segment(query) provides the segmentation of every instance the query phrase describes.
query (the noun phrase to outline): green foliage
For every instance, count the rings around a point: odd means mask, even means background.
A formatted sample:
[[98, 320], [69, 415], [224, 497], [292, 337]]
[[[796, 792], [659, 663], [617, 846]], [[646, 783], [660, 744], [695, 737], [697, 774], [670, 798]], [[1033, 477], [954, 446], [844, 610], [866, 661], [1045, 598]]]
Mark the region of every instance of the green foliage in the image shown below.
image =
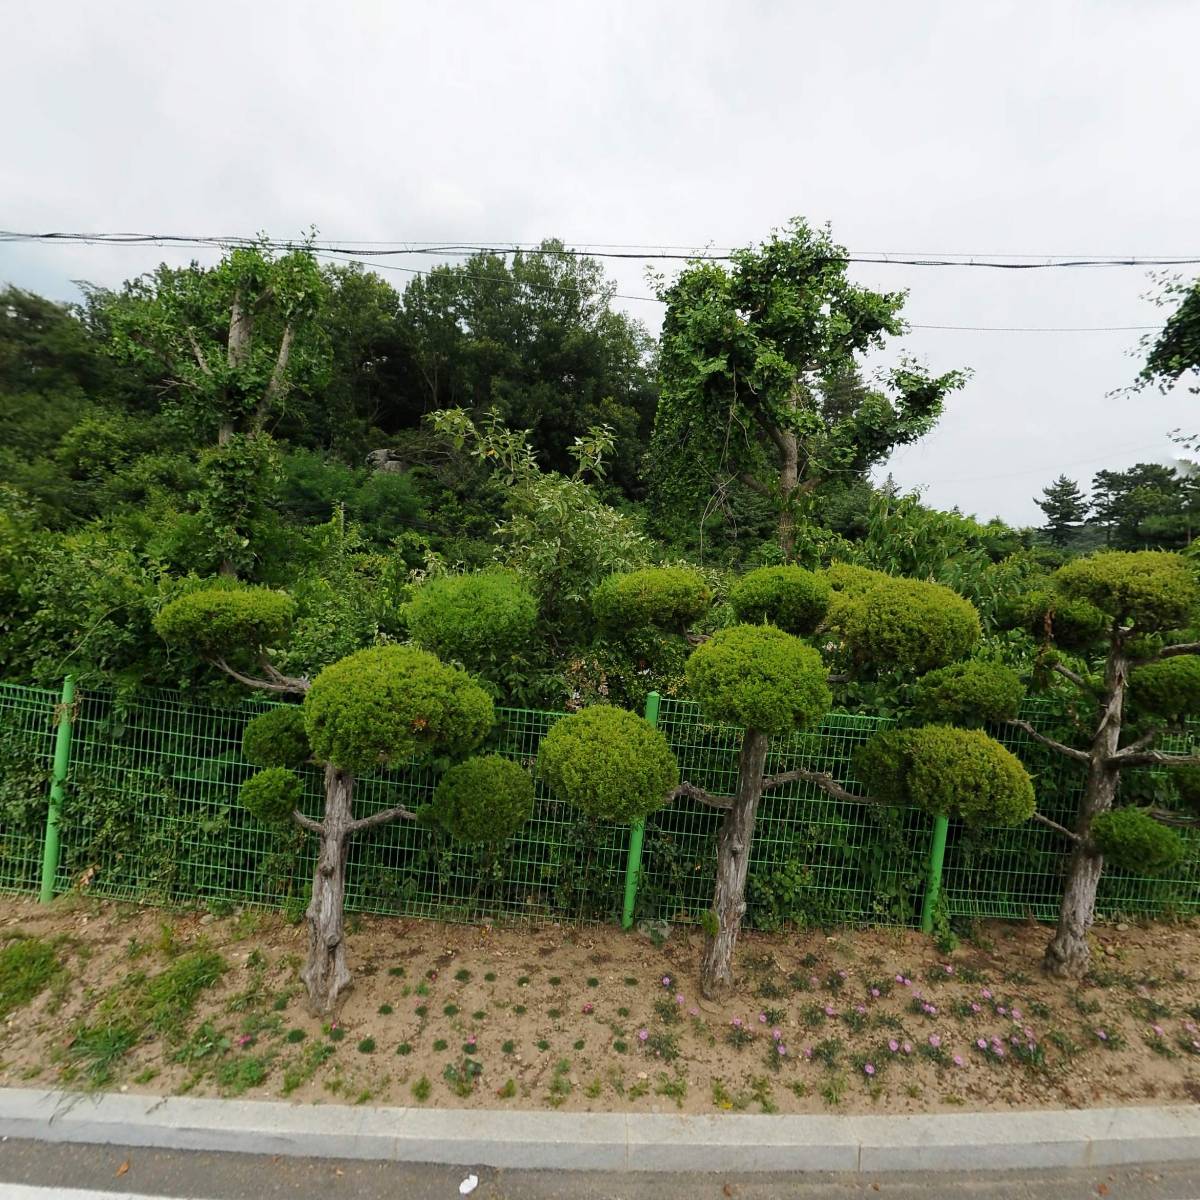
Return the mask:
[[1070, 598], [1087, 601], [1122, 625], [1133, 624], [1139, 633], [1149, 633], [1185, 626], [1200, 605], [1200, 588], [1194, 567], [1181, 555], [1160, 551], [1107, 551], [1073, 561], [1056, 571], [1055, 581], [1059, 591]]
[[1185, 852], [1185, 843], [1176, 831], [1156, 821], [1140, 808], [1126, 807], [1102, 812], [1092, 819], [1090, 830], [1091, 839], [1110, 864], [1134, 873], [1150, 875], [1165, 874], [1181, 861]]
[[710, 720], [777, 735], [793, 728], [817, 724], [830, 707], [832, 699], [826, 680], [826, 669], [818, 652], [795, 637], [772, 626], [738, 625], [721, 630], [694, 651], [685, 667], [689, 689]]
[[1165, 392], [1182, 377], [1200, 372], [1200, 280], [1189, 281], [1177, 277], [1164, 280], [1156, 302], [1161, 306], [1172, 306], [1173, 310], [1158, 335], [1149, 346], [1145, 362], [1138, 378], [1138, 385], [1143, 387], [1152, 383]]
[[1179, 799], [1182, 804], [1196, 814], [1200, 816], [1200, 766], [1184, 766], [1172, 770], [1171, 779]]
[[188, 593], [164, 605], [154, 619], [154, 628], [165, 641], [187, 647], [206, 657], [223, 657], [239, 652], [271, 646], [286, 636], [294, 615], [294, 602], [287, 594], [262, 587], [232, 584]]
[[1130, 676], [1130, 696], [1140, 713], [1150, 714], [1177, 723], [1200, 714], [1200, 655], [1179, 655], [1135, 668]]
[[462, 755], [476, 747], [492, 726], [494, 715], [492, 699], [463, 669], [442, 663], [433, 655], [416, 647], [391, 645], [359, 651], [324, 669], [313, 682], [303, 704], [309, 742], [316, 758], [347, 770], [365, 772], [384, 764], [402, 762], [411, 756]]
[[293, 812], [300, 807], [303, 791], [301, 780], [291, 769], [272, 765], [254, 774], [242, 784], [239, 795], [242, 805], [261, 823], [268, 826], [276, 826], [289, 823]]
[[1006, 607], [1006, 624], [1024, 629], [1039, 640], [1049, 639], [1062, 648], [1081, 652], [1093, 648], [1102, 637], [1111, 620], [1106, 614], [1086, 600], [1074, 599], [1061, 593], [1048, 590], [1035, 590], [1025, 595], [1010, 597]]
[[960, 816], [968, 825], [1017, 825], [1031, 817], [1036, 805], [1032, 780], [1019, 758], [982, 732], [932, 725], [914, 728], [881, 732], [870, 739], [854, 757], [855, 772], [871, 796], [886, 803], [917, 806], [933, 813]]
[[697, 571], [684, 567], [651, 567], [628, 573], [613, 575], [601, 583], [592, 596], [592, 612], [603, 630], [619, 634], [629, 630], [656, 627], [667, 630], [684, 631], [698, 620], [708, 609], [712, 594], [703, 576]]
[[428, 580], [417, 591], [406, 611], [409, 632], [417, 644], [443, 658], [461, 662], [470, 670], [485, 674], [488, 664], [510, 658], [529, 642], [537, 617], [537, 605], [534, 598], [518, 578], [507, 572], [489, 571], [472, 574], [444, 576]]
[[297, 705], [284, 705], [270, 710], [251, 719], [243, 732], [242, 749], [247, 760], [256, 766], [267, 767], [296, 767], [305, 762], [311, 754], [306, 735], [303, 710]]
[[500, 844], [510, 839], [532, 814], [534, 801], [533, 781], [528, 771], [512, 760], [495, 755], [473, 757], [448, 769], [439, 781], [432, 800], [433, 816], [454, 839], [468, 843]]
[[0, 1019], [7, 1018], [12, 1011], [27, 1004], [51, 984], [61, 969], [56, 953], [50, 943], [35, 937], [16, 937], [0, 949]]
[[538, 763], [539, 774], [559, 798], [580, 808], [590, 819], [621, 823], [635, 823], [664, 805], [679, 780], [678, 767], [663, 735], [642, 718], [626, 710], [597, 705], [559, 720], [542, 739]]
[[930, 671], [918, 679], [914, 691], [912, 707], [913, 719], [919, 723], [973, 726], [1015, 718], [1025, 693], [1024, 684], [1016, 671], [997, 663], [974, 659]]
[[824, 617], [830, 603], [831, 585], [827, 579], [796, 566], [770, 566], [751, 571], [736, 580], [731, 589], [729, 599], [739, 621], [754, 624], [767, 622], [791, 634], [804, 635], [812, 633]]
[[971, 603], [945, 586], [909, 579], [887, 578], [863, 590], [836, 608], [837, 626], [855, 663], [880, 671], [907, 670], [923, 673], [965, 657], [979, 640], [981, 629], [978, 613]]
[[1043, 498], [1034, 500], [1047, 518], [1046, 532], [1055, 545], [1065, 545], [1086, 517], [1090, 506], [1077, 483], [1061, 473], [1054, 481], [1043, 490]]

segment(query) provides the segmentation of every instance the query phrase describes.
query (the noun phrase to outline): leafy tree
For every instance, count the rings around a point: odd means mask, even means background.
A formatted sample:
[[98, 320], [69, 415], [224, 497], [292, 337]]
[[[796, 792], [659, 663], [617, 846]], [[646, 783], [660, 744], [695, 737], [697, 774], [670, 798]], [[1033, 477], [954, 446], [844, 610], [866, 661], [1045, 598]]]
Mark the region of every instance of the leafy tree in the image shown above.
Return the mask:
[[1095, 521], [1104, 528], [1106, 544], [1118, 549], [1180, 548], [1188, 544], [1196, 517], [1197, 498], [1195, 485], [1174, 467], [1153, 463], [1139, 463], [1124, 471], [1103, 470], [1096, 473], [1093, 482]]
[[[492, 726], [494, 714], [491, 697], [464, 672], [413, 646], [389, 645], [360, 650], [329, 665], [312, 679], [286, 676], [273, 662], [272, 648], [288, 636], [296, 607], [286, 594], [256, 587], [233, 585], [190, 593], [163, 606], [154, 625], [166, 641], [187, 646], [248, 687], [302, 698], [301, 707], [257, 716], [246, 727], [243, 746], [246, 756], [262, 769], [242, 786], [242, 802], [260, 820], [269, 825], [292, 822], [318, 837], [319, 849], [308, 910], [309, 954], [301, 973], [314, 1013], [330, 1013], [352, 978], [346, 963], [344, 920], [345, 872], [350, 839], [397, 820], [415, 820], [418, 815], [402, 805], [355, 818], [353, 804], [355, 776], [383, 766], [403, 766], [414, 760], [465, 758], [480, 744]], [[445, 774], [434, 796], [433, 815], [452, 835], [471, 840], [507, 841], [532, 810], [533, 783], [519, 765], [471, 759]], [[301, 811], [303, 785], [295, 770], [308, 761], [324, 770], [324, 805], [319, 821]]]
[[1076, 482], [1062, 474], [1044, 489], [1042, 499], [1035, 499], [1035, 503], [1041, 508], [1047, 519], [1045, 530], [1053, 543], [1060, 546], [1070, 543], [1072, 534], [1077, 530], [1086, 517], [1090, 507], [1086, 498]]
[[1165, 392], [1182, 379], [1190, 379], [1190, 391], [1200, 391], [1200, 280], [1188, 282], [1180, 278], [1162, 279], [1156, 302], [1161, 306], [1174, 306], [1173, 311], [1158, 334], [1145, 341], [1146, 358], [1135, 387], [1154, 385]]
[[910, 361], [893, 370], [881, 386], [867, 387], [857, 377], [859, 359], [902, 332], [903, 292], [879, 293], [849, 282], [845, 249], [798, 218], [759, 247], [738, 251], [729, 270], [715, 263], [696, 262], [659, 292], [667, 306], [660, 349], [660, 397], [650, 449], [659, 522], [670, 522], [682, 511], [703, 521], [712, 510], [728, 507], [730, 495], [743, 487], [769, 500], [776, 516], [779, 547], [785, 559], [792, 557], [802, 502], [824, 482], [858, 475], [929, 431], [939, 417], [945, 395], [965, 381], [961, 371], [933, 377]]
[[[1071, 745], [1045, 736], [1020, 721], [1015, 724], [1086, 771], [1086, 781], [1073, 830], [1045, 820], [1072, 844], [1057, 930], [1046, 951], [1045, 966], [1054, 974], [1075, 977], [1085, 974], [1090, 958], [1087, 935], [1092, 923], [1096, 893], [1106, 856], [1121, 865], [1149, 872], [1171, 856], [1162, 847], [1175, 836], [1171, 831], [1149, 832], [1147, 822], [1171, 819], [1168, 813], [1138, 810], [1129, 816], [1116, 814], [1123, 771], [1142, 766], [1170, 768], [1182, 777], [1182, 769], [1200, 765], [1200, 754], [1168, 754], [1154, 747], [1160, 736], [1200, 709], [1200, 642], [1185, 632], [1200, 623], [1200, 584], [1187, 560], [1173, 553], [1106, 551], [1075, 560], [1055, 572], [1053, 596], [1031, 595], [1020, 615], [1047, 640], [1046, 667], [1078, 690], [1086, 737], [1083, 745]], [[1074, 669], [1055, 648], [1079, 652], [1085, 666]]]

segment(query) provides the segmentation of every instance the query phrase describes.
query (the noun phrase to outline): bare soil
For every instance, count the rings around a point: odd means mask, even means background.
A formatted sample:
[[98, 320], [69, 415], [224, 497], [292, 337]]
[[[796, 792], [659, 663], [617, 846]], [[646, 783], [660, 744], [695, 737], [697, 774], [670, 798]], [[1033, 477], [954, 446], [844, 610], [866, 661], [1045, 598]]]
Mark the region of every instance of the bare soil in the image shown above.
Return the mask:
[[[296, 974], [305, 950], [304, 931], [273, 913], [250, 909], [219, 916], [66, 897], [45, 909], [29, 898], [0, 897], [0, 947], [31, 936], [53, 944], [62, 970], [36, 997], [10, 1011], [0, 1027], [0, 1084], [292, 1099], [297, 1102], [652, 1111], [931, 1112], [1200, 1102], [1200, 924], [1108, 926], [1095, 931], [1093, 975], [1079, 985], [1047, 978], [1038, 963], [1050, 931], [1034, 924], [983, 923], [951, 954], [940, 953], [929, 937], [895, 929], [743, 936], [737, 951], [738, 989], [731, 1001], [714, 1005], [700, 1000], [696, 980], [702, 938], [698, 930], [675, 927], [664, 942], [607, 927], [496, 928], [370, 917], [350, 919], [349, 960], [355, 982], [333, 1024], [310, 1016]], [[101, 1013], [120, 1013], [122, 996], [198, 947], [219, 952], [228, 968], [187, 1015], [163, 1032], [141, 1027], [135, 1043], [100, 1074], [86, 1070]]]

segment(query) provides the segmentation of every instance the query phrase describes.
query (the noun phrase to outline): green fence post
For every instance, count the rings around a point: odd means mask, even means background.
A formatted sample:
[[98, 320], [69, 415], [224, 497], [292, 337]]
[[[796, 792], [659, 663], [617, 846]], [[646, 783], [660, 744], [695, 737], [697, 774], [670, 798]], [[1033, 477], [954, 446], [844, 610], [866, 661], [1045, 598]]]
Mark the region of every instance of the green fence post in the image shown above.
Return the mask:
[[60, 705], [57, 714], [57, 727], [52, 779], [49, 797], [41, 877], [40, 902], [46, 905], [53, 900], [55, 880], [59, 863], [59, 823], [65, 783], [69, 769], [73, 719], [72, 709], [75, 689], [74, 677], [68, 674], [63, 681]]
[[933, 932], [934, 916], [940, 893], [944, 858], [948, 827], [948, 817], [939, 813], [935, 818], [932, 841], [930, 849], [927, 884], [921, 916], [921, 930], [925, 933]]
[[[623, 929], [632, 928], [643, 845], [645, 822], [641, 819], [631, 827], [626, 866], [624, 899], [621, 923]], [[661, 696], [655, 690], [647, 694], [645, 706], [645, 719], [651, 725], [657, 727]]]

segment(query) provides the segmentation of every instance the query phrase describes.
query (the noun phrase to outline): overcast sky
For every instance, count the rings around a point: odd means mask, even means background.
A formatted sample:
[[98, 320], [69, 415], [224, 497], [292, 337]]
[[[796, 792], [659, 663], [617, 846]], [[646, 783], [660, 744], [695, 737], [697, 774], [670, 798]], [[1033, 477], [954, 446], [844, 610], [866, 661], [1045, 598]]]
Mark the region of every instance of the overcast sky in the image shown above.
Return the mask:
[[[0, 70], [8, 107], [0, 161], [0, 228], [291, 236], [314, 224], [327, 239], [525, 241], [556, 235], [578, 244], [745, 245], [797, 214], [831, 226], [852, 251], [1200, 255], [1200, 5], [1191, 0], [990, 3], [632, 0], [431, 4], [293, 0], [70, 3], [0, 0]], [[905, 345], [935, 370], [969, 366], [975, 373], [932, 436], [894, 456], [893, 475], [937, 505], [1029, 524], [1041, 518], [1030, 498], [1061, 470], [1087, 481], [1096, 469], [1171, 458], [1171, 428], [1200, 429], [1196, 396], [1110, 398], [1136, 374], [1137, 332], [1026, 333], [914, 330]], [[853, 269], [862, 283], [911, 290], [906, 314], [914, 323], [986, 326], [1117, 326], [1161, 324], [1143, 269], [1011, 272], [881, 266]], [[152, 247], [0, 246], [0, 279], [66, 300], [78, 278], [112, 286], [173, 256]], [[623, 292], [646, 294], [642, 263], [613, 267]], [[657, 330], [658, 304], [622, 302]]]

